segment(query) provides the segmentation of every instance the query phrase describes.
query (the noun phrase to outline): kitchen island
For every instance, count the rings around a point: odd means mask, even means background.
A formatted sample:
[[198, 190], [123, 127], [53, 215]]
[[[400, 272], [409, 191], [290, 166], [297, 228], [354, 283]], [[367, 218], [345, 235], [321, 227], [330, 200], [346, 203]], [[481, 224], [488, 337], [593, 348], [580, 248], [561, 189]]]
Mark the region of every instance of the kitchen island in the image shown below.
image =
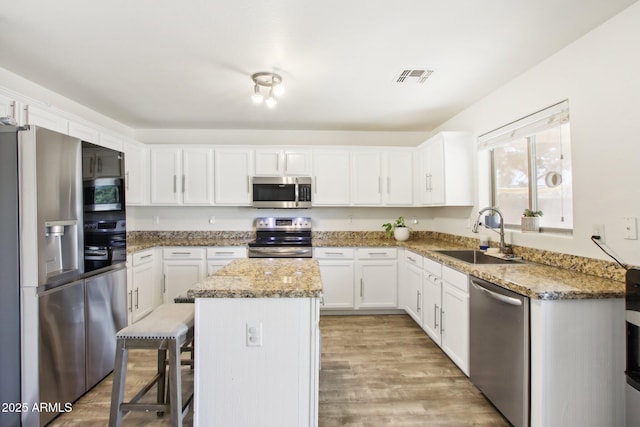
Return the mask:
[[320, 360], [319, 331], [319, 305], [322, 294], [322, 285], [317, 261], [310, 259], [238, 259], [188, 290], [188, 297], [195, 297], [195, 340], [196, 344], [194, 386], [194, 426], [276, 427], [285, 426], [317, 426], [318, 400], [318, 383]]

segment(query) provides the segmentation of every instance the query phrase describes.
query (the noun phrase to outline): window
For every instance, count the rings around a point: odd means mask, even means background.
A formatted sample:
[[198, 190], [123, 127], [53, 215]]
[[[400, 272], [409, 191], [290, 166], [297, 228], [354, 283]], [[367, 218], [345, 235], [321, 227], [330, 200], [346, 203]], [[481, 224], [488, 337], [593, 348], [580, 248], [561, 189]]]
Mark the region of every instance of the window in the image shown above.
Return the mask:
[[502, 211], [507, 226], [519, 226], [522, 213], [525, 208], [535, 211], [540, 210], [544, 212], [540, 223], [543, 228], [571, 231], [573, 227], [570, 132], [568, 100], [555, 105], [488, 133], [480, 137], [480, 149], [488, 150], [491, 164], [491, 203]]

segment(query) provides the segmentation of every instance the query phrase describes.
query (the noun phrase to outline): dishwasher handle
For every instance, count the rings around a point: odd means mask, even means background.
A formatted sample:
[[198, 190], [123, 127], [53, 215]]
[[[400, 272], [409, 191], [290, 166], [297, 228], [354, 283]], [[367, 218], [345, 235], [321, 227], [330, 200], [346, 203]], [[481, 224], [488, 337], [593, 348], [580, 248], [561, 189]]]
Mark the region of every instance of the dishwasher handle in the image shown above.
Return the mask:
[[487, 289], [480, 284], [472, 280], [471, 281], [472, 286], [476, 289], [484, 292], [488, 294], [492, 298], [511, 305], [518, 306], [522, 305], [522, 301], [518, 299], [503, 295]]

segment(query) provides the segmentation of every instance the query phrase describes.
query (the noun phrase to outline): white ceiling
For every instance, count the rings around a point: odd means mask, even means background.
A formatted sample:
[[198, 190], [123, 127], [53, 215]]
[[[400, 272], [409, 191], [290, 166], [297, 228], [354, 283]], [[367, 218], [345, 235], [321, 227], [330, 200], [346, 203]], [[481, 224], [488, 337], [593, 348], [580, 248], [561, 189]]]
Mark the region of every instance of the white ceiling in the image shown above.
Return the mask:
[[[0, 66], [134, 128], [373, 130], [429, 131], [482, 97], [565, 46], [636, 1], [632, 0], [329, 0], [316, 1], [296, 0], [100, 0], [0, 0]], [[281, 74], [288, 92], [273, 111], [250, 103], [253, 87], [250, 75], [258, 71], [275, 71]], [[394, 82], [395, 77], [402, 69], [422, 67], [435, 70], [425, 84]]]

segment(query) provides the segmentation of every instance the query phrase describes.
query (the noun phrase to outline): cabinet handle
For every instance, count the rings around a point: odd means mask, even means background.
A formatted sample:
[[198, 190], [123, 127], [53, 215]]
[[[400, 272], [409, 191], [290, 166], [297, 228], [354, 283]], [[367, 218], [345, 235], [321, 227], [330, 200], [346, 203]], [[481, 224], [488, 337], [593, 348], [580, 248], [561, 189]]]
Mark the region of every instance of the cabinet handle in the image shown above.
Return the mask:
[[383, 177], [379, 176], [378, 183], [378, 188], [379, 186], [378, 191], [380, 195], [382, 192], [382, 178]]
[[189, 255], [192, 253], [188, 252], [171, 252], [172, 255]]
[[416, 263], [416, 260], [413, 258], [409, 256], [407, 256], [407, 259], [414, 263]]
[[385, 256], [388, 255], [384, 252], [369, 252], [368, 255], [373, 256]]
[[173, 175], [173, 192], [176, 193], [177, 191], [177, 176], [175, 175]]
[[234, 253], [235, 252], [229, 251], [224, 252], [222, 251], [216, 251], [215, 254], [215, 256], [222, 255], [233, 255]]
[[317, 194], [317, 185], [318, 179], [317, 181], [317, 176], [314, 176], [313, 182], [314, 186], [314, 194]]
[[186, 178], [184, 174], [182, 177], [182, 193], [185, 193], [186, 183]]
[[94, 173], [94, 161], [95, 163], [93, 156], [90, 160], [89, 171], [90, 171], [90, 175], [93, 175]]
[[360, 296], [363, 300], [364, 296], [364, 287], [363, 280], [361, 277], [360, 282]]
[[136, 297], [135, 308], [138, 309], [139, 307], [139, 290], [140, 289], [136, 288], [135, 293]]
[[340, 252], [326, 252], [325, 255], [330, 256], [344, 256], [344, 253]]
[[436, 305], [434, 305], [434, 329], [437, 329], [438, 326], [437, 319], [438, 306]]
[[101, 172], [102, 170], [102, 159], [103, 158], [99, 157], [97, 159], [97, 172]]
[[444, 334], [445, 330], [444, 325], [445, 311], [443, 310], [441, 310], [441, 317], [440, 321], [441, 325], [441, 334]]
[[141, 261], [143, 259], [149, 258], [153, 256], [153, 254], [146, 254], [148, 255], [144, 255], [140, 257]]
[[166, 292], [166, 274], [163, 274], [162, 285], [162, 293], [165, 294]]
[[129, 296], [129, 300], [128, 311], [131, 312], [132, 312], [133, 304], [133, 300], [132, 291], [130, 291], [128, 292]]
[[387, 194], [390, 194], [390, 176], [388, 176], [387, 179]]
[[417, 308], [417, 312], [419, 313], [421, 309], [420, 298], [420, 291], [417, 291], [417, 302], [416, 306]]

